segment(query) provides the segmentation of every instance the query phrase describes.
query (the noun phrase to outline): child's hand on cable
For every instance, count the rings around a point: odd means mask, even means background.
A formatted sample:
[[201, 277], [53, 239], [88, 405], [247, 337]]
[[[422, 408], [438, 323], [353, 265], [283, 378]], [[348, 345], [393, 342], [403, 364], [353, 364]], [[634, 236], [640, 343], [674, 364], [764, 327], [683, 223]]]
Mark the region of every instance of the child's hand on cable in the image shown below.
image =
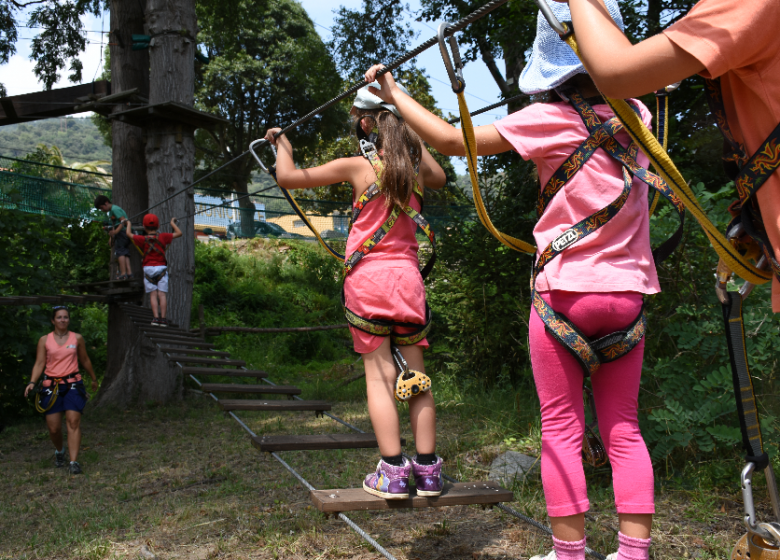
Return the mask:
[[172, 226], [178, 225], [177, 224], [177, 218], [175, 217], [173, 217], [170, 222]]
[[276, 134], [281, 131], [281, 128], [272, 128], [267, 130], [266, 134], [264, 137], [270, 144], [275, 146], [277, 142]]
[[372, 87], [367, 88], [369, 92], [379, 97], [387, 103], [394, 103], [393, 96], [398, 89], [391, 73], [387, 72], [378, 77], [377, 76], [378, 71], [386, 67], [382, 64], [378, 64], [371, 67], [364, 75], [366, 82], [372, 82], [377, 81], [381, 87], [382, 90]]

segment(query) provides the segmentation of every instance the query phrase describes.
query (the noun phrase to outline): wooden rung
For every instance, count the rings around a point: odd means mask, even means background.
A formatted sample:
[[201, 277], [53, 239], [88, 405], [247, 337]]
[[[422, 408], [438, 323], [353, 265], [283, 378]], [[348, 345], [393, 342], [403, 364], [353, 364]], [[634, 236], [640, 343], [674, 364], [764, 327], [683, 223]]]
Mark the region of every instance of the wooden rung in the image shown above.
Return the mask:
[[302, 390], [296, 386], [268, 385], [263, 385], [227, 383], [222, 384], [218, 383], [203, 383], [200, 388], [203, 392], [218, 393], [240, 393], [263, 394], [300, 395]]
[[235, 360], [220, 358], [189, 357], [185, 356], [169, 356], [169, 361], [182, 363], [207, 364], [219, 366], [220, 365], [241, 366], [245, 366], [246, 362], [242, 360]]
[[216, 345], [211, 343], [207, 343], [203, 341], [190, 339], [177, 339], [173, 337], [159, 337], [148, 335], [146, 337], [156, 343], [192, 347], [215, 348]]
[[414, 490], [410, 491], [410, 498], [402, 500], [387, 500], [372, 495], [361, 488], [310, 491], [310, 496], [313, 503], [320, 511], [330, 513], [360, 510], [379, 510], [413, 508], [422, 508], [477, 504], [486, 505], [513, 501], [514, 497], [512, 492], [501, 487], [496, 481], [477, 482], [445, 484], [441, 495], [437, 497], [420, 497], [415, 494]]
[[151, 326], [151, 324], [144, 324], [139, 326], [139, 328], [146, 336], [157, 336], [172, 337], [189, 340], [205, 340], [199, 337], [188, 335], [176, 330], [162, 327]]
[[203, 355], [204, 356], [216, 356], [229, 357], [231, 354], [228, 352], [209, 350], [201, 350], [182, 348], [160, 347], [160, 351], [173, 354]]
[[268, 373], [261, 370], [244, 370], [232, 368], [191, 367], [185, 367], [180, 368], [183, 374], [200, 375], [204, 375], [208, 376], [213, 375], [218, 375], [234, 377], [243, 377], [264, 378], [268, 377]]
[[[374, 434], [365, 434], [351, 433], [348, 434], [289, 435], [277, 436], [256, 436], [252, 438], [253, 445], [261, 451], [267, 452], [301, 450], [353, 449], [360, 448], [377, 448], [378, 444]], [[405, 446], [405, 440], [401, 438], [401, 447]]]
[[219, 404], [224, 411], [238, 410], [253, 411], [331, 411], [331, 403], [324, 401], [309, 401], [287, 400], [262, 400], [240, 399], [238, 400], [220, 400]]

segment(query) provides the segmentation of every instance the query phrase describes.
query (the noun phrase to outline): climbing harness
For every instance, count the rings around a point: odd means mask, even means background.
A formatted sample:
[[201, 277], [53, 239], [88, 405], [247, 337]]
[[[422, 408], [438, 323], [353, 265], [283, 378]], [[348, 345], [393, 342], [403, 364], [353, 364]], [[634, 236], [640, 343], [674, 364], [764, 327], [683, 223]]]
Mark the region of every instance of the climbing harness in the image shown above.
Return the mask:
[[588, 404], [592, 419], [592, 423], [586, 423], [585, 426], [582, 449], [583, 462], [593, 467], [600, 467], [605, 465], [608, 461], [608, 457], [604, 445], [594, 431], [597, 426], [598, 422], [594, 398], [592, 391], [589, 387], [583, 386], [586, 401]]
[[[638, 148], [633, 144], [626, 150], [613, 137], [624, 128], [616, 117], [602, 123], [588, 102], [576, 91], [570, 89], [557, 91], [562, 98], [570, 102], [581, 118], [589, 135], [578, 148], [553, 174], [540, 193], [537, 204], [537, 215], [541, 217], [554, 197], [584, 165], [597, 149], [603, 149], [622, 166], [624, 187], [620, 194], [612, 203], [564, 231], [542, 251], [534, 266], [531, 281], [533, 305], [549, 333], [565, 347], [580, 363], [586, 376], [591, 375], [604, 363], [614, 361], [631, 351], [641, 340], [644, 335], [646, 320], [643, 307], [636, 319], [625, 329], [592, 341], [562, 314], [555, 312], [535, 290], [536, 279], [546, 265], [570, 246], [598, 230], [611, 220], [625, 204], [631, 191], [633, 177], [637, 177], [670, 201], [677, 211], [680, 222], [678, 230], [652, 253], [656, 262], [661, 262], [674, 250], [682, 236], [684, 209], [682, 204], [661, 178], [640, 166], [635, 160]], [[440, 46], [444, 63], [452, 83], [452, 88], [458, 97], [464, 142], [475, 204], [481, 221], [490, 232], [507, 247], [530, 254], [537, 253], [534, 247], [497, 230], [488, 217], [479, 190], [476, 166], [477, 151], [473, 128], [463, 93], [462, 64], [456, 41], [450, 37], [451, 59], [443, 36], [440, 32]]]
[[395, 345], [391, 345], [391, 352], [399, 372], [396, 380], [395, 395], [396, 400], [400, 402], [406, 401], [431, 389], [431, 380], [424, 372], [410, 369], [401, 352]]
[[[775, 258], [763, 224], [755, 196], [757, 192], [771, 175], [780, 167], [780, 124], [773, 130], [754, 155], [748, 157], [744, 147], [737, 142], [728, 124], [719, 79], [708, 79], [705, 84], [708, 103], [726, 143], [730, 149], [723, 157], [724, 161], [734, 163], [739, 172], [733, 177], [739, 199], [729, 208], [734, 218], [727, 228], [727, 235], [737, 251], [747, 258], [757, 261], [756, 253], [762, 253], [770, 265], [772, 273], [780, 280], [780, 264]], [[745, 235], [732, 234], [740, 224]]]
[[[166, 247], [159, 241], [159, 237], [157, 233], [144, 236], [145, 244], [145, 248], [143, 254], [144, 259], [151, 254], [155, 253], [162, 256], [163, 260], [167, 263], [167, 260], [165, 255]], [[155, 285], [157, 285], [167, 273], [167, 266], [153, 274], [151, 274], [144, 272], [144, 276], [146, 280]]]
[[[426, 300], [425, 323], [421, 324], [366, 318], [359, 315], [347, 307], [344, 293], [342, 290], [342, 303], [348, 323], [359, 330], [378, 336], [390, 336], [395, 345], [413, 345], [423, 340], [430, 330], [432, 314]], [[420, 272], [424, 281], [430, 273], [436, 260], [436, 243], [435, 236], [429, 224], [422, 215], [408, 204], [403, 207], [395, 205], [386, 221], [370, 236], [362, 244], [359, 248], [346, 258], [344, 266], [345, 276], [349, 274], [361, 260], [373, 250], [390, 231], [403, 211], [422, 231], [431, 243], [433, 253]], [[371, 164], [377, 179], [361, 196], [354, 205], [350, 228], [357, 221], [363, 209], [381, 193], [381, 178], [383, 166], [376, 147], [370, 136], [358, 133], [360, 149], [363, 155]], [[419, 196], [422, 205], [423, 197], [423, 190], [415, 179], [412, 196]], [[404, 334], [393, 333], [398, 326], [407, 330]], [[362, 128], [359, 121], [356, 128], [362, 132]]]

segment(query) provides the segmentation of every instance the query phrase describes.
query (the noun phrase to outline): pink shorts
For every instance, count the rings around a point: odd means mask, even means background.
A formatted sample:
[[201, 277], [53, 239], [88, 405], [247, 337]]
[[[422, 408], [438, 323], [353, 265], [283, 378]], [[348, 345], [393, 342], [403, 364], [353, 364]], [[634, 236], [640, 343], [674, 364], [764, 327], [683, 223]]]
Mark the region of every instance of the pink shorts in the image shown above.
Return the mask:
[[[382, 259], [362, 262], [348, 274], [345, 280], [344, 288], [346, 307], [363, 318], [425, 324], [425, 290], [422, 278], [414, 260], [392, 260]], [[350, 326], [355, 351], [363, 355], [374, 351], [380, 346], [385, 337], [371, 334]], [[409, 333], [411, 329], [396, 327], [395, 332], [399, 334]], [[425, 348], [430, 347], [426, 338], [416, 344]]]

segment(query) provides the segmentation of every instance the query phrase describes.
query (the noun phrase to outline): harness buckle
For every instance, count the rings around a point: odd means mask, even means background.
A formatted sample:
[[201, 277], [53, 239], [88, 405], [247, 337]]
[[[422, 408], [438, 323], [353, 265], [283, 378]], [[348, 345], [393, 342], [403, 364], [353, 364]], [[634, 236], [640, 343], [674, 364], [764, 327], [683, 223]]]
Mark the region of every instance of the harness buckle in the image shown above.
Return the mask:
[[451, 58], [446, 45], [445, 30], [449, 27], [449, 23], [443, 22], [439, 25], [438, 32], [438, 40], [443, 61], [452, 85], [453, 93], [460, 94], [465, 88], [465, 81], [463, 77], [463, 63], [461, 58], [457, 41], [453, 34], [449, 38], [449, 42], [452, 53]]
[[359, 143], [360, 149], [364, 157], [370, 160], [372, 156], [376, 156], [377, 150], [375, 144], [370, 141], [366, 139], [360, 138]]

